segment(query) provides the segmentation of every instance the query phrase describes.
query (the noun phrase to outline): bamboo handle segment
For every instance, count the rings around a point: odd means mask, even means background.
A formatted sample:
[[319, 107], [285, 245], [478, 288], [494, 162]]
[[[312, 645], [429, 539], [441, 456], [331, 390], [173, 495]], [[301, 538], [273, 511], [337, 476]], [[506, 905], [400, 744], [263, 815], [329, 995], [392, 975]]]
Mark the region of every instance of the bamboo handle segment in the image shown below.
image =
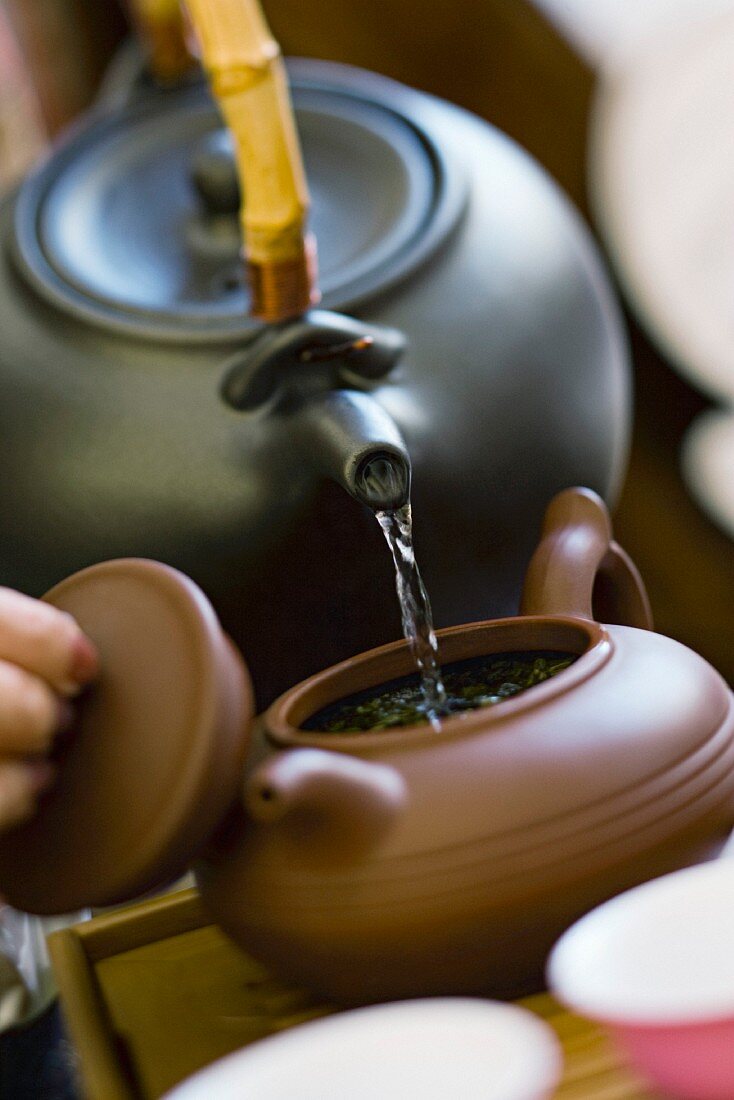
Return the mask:
[[188, 10], [201, 47], [202, 59], [226, 122], [232, 134], [243, 197], [241, 216], [253, 315], [270, 322], [300, 315], [317, 302], [315, 243], [307, 231], [309, 197], [284, 65], [279, 47], [269, 29], [258, 0], [187, 0]]
[[192, 59], [187, 43], [184, 17], [179, 0], [129, 0], [132, 16], [141, 37], [146, 44], [150, 55], [150, 67], [154, 77], [161, 83], [173, 83], [180, 79], [192, 65]]

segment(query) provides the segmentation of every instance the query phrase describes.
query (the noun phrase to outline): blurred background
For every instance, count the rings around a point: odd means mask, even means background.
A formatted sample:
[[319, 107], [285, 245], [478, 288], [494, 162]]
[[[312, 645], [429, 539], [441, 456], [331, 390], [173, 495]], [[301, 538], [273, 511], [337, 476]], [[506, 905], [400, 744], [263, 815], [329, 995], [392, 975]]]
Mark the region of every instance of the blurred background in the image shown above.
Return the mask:
[[[498, 125], [541, 161], [593, 224], [614, 267], [627, 312], [635, 365], [636, 417], [631, 465], [615, 518], [617, 536], [637, 562], [648, 585], [658, 628], [696, 648], [734, 682], [734, 436], [729, 409], [734, 399], [734, 291], [734, 115], [728, 94], [734, 69], [734, 3], [723, 0], [536, 0], [353, 0], [265, 0], [266, 14], [286, 53], [332, 59], [363, 66], [454, 101]], [[0, 186], [10, 187], [74, 118], [92, 103], [105, 70], [128, 31], [130, 15], [118, 0], [0, 0]]]

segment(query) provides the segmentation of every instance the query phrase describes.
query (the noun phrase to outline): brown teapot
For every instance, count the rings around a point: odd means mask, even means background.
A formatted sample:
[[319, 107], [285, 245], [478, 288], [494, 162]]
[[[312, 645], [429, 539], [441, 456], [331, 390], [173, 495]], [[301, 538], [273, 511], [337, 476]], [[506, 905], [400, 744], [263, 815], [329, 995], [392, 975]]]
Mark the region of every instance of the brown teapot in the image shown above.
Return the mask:
[[568, 490], [554, 499], [527, 575], [521, 616], [449, 628], [438, 635], [442, 663], [493, 653], [545, 649], [578, 655], [571, 667], [510, 700], [444, 721], [438, 733], [425, 726], [371, 733], [331, 734], [303, 731], [303, 723], [328, 703], [412, 671], [406, 643], [393, 643], [330, 668], [283, 694], [259, 720], [246, 758], [251, 700], [245, 672], [201, 592], [185, 577], [152, 562], [112, 562], [75, 575], [48, 595], [51, 602], [73, 612], [99, 645], [105, 670], [101, 682], [82, 705], [76, 734], [64, 749], [59, 782], [35, 820], [0, 839], [0, 889], [16, 907], [43, 912], [121, 901], [169, 879], [193, 860], [204, 903], [225, 931], [278, 974], [342, 1003], [441, 993], [488, 992], [511, 996], [541, 985], [543, 961], [555, 938], [580, 914], [621, 889], [711, 854], [734, 822], [734, 724], [731, 692], [718, 674], [690, 649], [652, 632], [648, 603], [636, 568], [614, 541], [602, 500], [588, 490]]

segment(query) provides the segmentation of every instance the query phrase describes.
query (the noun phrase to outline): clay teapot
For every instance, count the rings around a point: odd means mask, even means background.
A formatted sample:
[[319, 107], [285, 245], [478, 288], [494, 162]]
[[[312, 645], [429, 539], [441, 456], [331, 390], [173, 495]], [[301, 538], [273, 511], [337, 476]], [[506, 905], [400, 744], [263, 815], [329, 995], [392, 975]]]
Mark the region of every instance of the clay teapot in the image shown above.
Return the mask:
[[[629, 418], [628, 362], [619, 315], [597, 253], [581, 220], [541, 169], [506, 137], [463, 110], [369, 73], [330, 63], [296, 60], [288, 67], [313, 202], [312, 226], [319, 244], [323, 309], [272, 329], [251, 321], [240, 269], [239, 190], [227, 136], [204, 81], [192, 79], [170, 90], [119, 81], [0, 210], [0, 441], [2, 533], [1, 581], [36, 595], [80, 567], [123, 555], [156, 558], [186, 572], [208, 593], [228, 633], [247, 652], [261, 705], [320, 667], [399, 634], [382, 537], [370, 511], [387, 499], [366, 499], [360, 475], [373, 457], [393, 456], [404, 492], [412, 465], [416, 536], [439, 625], [513, 610], [544, 504], [561, 486], [582, 482], [613, 498], [625, 464]], [[375, 576], [374, 592], [362, 599], [367, 576]]]
[[572, 489], [554, 499], [528, 571], [521, 616], [453, 627], [439, 633], [443, 664], [482, 654], [544, 649], [572, 653], [577, 660], [556, 676], [492, 707], [445, 719], [438, 733], [426, 725], [376, 733], [329, 734], [303, 731], [303, 723], [327, 703], [412, 671], [404, 641], [362, 654], [300, 683], [276, 701], [251, 728], [253, 705], [246, 671], [201, 592], [181, 574], [151, 562], [111, 562], [82, 572], [50, 592], [49, 601], [74, 613], [102, 651], [103, 679], [82, 703], [77, 728], [59, 755], [60, 780], [34, 820], [0, 839], [0, 890], [15, 907], [45, 913], [121, 901], [167, 881], [193, 861], [205, 907], [230, 936], [281, 976], [343, 1003], [442, 993], [518, 994], [541, 984], [544, 957], [559, 934], [581, 913], [633, 884], [709, 855], [734, 823], [734, 725], [731, 693], [714, 669], [687, 648], [652, 631], [647, 598], [635, 567], [613, 540], [606, 510], [597, 495]]

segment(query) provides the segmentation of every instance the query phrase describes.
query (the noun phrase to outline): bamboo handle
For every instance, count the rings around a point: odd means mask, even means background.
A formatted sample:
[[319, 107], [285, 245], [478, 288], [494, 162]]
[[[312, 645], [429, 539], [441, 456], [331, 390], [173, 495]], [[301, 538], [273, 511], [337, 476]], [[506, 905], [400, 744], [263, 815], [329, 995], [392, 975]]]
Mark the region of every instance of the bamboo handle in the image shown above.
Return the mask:
[[234, 140], [238, 169], [243, 186], [242, 225], [253, 316], [269, 321], [279, 321], [302, 314], [319, 299], [315, 281], [315, 243], [307, 232], [309, 197], [283, 61], [278, 44], [271, 35], [258, 0], [187, 0], [188, 9], [200, 42], [203, 63], [209, 74], [212, 88]]
[[192, 58], [187, 45], [185, 23], [179, 0], [129, 0], [132, 16], [141, 38], [146, 43], [150, 57], [150, 67], [155, 79], [161, 83], [173, 83], [182, 77], [192, 64]]

